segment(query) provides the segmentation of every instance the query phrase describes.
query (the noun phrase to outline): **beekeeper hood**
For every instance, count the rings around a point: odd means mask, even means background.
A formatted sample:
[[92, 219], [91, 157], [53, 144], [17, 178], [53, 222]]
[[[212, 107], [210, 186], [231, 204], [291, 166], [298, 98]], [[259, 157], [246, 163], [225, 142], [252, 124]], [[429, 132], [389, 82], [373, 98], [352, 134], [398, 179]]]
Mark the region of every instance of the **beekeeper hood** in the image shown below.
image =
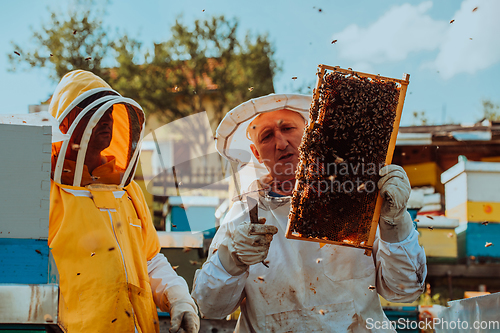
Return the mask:
[[251, 151], [250, 146], [252, 143], [247, 135], [247, 128], [254, 118], [260, 114], [280, 110], [288, 110], [298, 112], [307, 122], [309, 118], [309, 108], [312, 101], [312, 96], [297, 94], [272, 94], [254, 99], [252, 99], [239, 105], [227, 113], [218, 127], [216, 133], [216, 148], [221, 155], [237, 166], [233, 172], [237, 173], [239, 183], [242, 193], [246, 190], [253, 181], [269, 173], [265, 166], [257, 160]]
[[[113, 184], [123, 187], [129, 184], [135, 172], [144, 128], [144, 115], [142, 109], [135, 101], [123, 97], [115, 91], [102, 79], [90, 72], [79, 70], [67, 73], [61, 80], [54, 93], [50, 104], [49, 111], [58, 121], [61, 132], [69, 135], [72, 139], [67, 139], [61, 142], [54, 143], [52, 147], [52, 171], [53, 179], [56, 183], [77, 186], [83, 186], [82, 177], [86, 168], [84, 163], [90, 138], [93, 130], [105, 113], [109, 110], [113, 121], [111, 143], [101, 153], [112, 165], [112, 171], [120, 176], [114, 178]], [[70, 154], [75, 155], [71, 150], [77, 151], [76, 160], [73, 164], [74, 169], [68, 170], [65, 161]], [[81, 122], [80, 131], [87, 121], [79, 144], [73, 143], [76, 128]], [[95, 177], [91, 178], [97, 182], [106, 182]]]

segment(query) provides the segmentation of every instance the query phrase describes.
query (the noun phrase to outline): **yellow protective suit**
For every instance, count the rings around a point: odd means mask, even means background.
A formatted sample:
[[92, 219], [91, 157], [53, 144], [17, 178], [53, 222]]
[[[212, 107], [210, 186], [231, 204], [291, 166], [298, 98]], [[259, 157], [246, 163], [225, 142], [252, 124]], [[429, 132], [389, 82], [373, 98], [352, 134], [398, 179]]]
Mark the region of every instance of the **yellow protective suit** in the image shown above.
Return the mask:
[[[55, 91], [50, 106], [50, 113], [59, 120], [60, 128], [63, 133], [72, 134], [81, 118], [92, 115], [79, 144], [74, 144], [71, 140], [53, 144], [52, 175], [49, 236], [48, 241], [60, 275], [60, 321], [70, 333], [83, 332], [139, 332], [159, 332], [158, 318], [149, 279], [147, 262], [157, 255], [160, 250], [159, 241], [141, 190], [137, 184], [131, 180], [135, 171], [144, 124], [144, 117], [140, 106], [132, 100], [124, 98], [114, 91], [100, 78], [89, 72], [73, 71], [64, 76]], [[110, 145], [101, 153], [104, 164], [93, 170], [91, 175], [83, 163], [92, 130], [104, 113], [112, 108], [113, 133]], [[77, 151], [77, 159], [73, 161], [67, 159], [72, 149]]]

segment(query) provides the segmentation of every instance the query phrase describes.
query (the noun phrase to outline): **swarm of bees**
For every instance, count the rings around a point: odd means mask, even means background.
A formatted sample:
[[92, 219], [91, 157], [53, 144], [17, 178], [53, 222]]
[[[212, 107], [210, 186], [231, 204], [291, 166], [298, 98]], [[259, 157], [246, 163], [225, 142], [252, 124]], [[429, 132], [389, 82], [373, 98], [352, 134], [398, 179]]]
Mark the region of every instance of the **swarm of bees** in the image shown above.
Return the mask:
[[378, 192], [376, 186], [379, 179], [378, 172], [384, 165], [396, 115], [400, 89], [396, 82], [360, 77], [355, 73], [349, 74], [333, 71], [325, 74], [319, 88], [319, 97], [313, 101], [310, 111], [310, 123], [306, 129], [299, 148], [300, 160], [296, 174], [298, 185], [294, 192], [290, 217], [290, 230], [306, 238], [314, 238], [346, 243], [356, 246], [367, 242]]

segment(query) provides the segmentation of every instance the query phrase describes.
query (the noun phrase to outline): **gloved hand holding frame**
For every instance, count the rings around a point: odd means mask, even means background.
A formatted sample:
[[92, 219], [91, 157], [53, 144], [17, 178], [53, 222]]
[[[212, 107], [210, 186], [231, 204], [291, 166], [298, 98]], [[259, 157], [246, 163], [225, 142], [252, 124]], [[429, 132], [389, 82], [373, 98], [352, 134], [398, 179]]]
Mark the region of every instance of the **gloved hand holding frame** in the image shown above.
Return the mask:
[[323, 65], [319, 65], [317, 82], [310, 111], [309, 121], [304, 134], [300, 148], [300, 160], [296, 175], [296, 181], [286, 238], [349, 246], [366, 249], [365, 253], [370, 255], [375, 237], [382, 201], [376, 184], [379, 178], [379, 170], [385, 165], [391, 163], [409, 78], [408, 73], [400, 80]]

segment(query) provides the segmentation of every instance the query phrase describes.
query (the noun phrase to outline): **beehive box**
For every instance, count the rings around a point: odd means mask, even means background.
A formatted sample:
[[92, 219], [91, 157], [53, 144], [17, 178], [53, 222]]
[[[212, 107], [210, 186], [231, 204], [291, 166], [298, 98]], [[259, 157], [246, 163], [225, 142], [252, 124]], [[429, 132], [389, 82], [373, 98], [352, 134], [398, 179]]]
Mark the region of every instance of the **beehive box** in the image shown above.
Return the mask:
[[300, 145], [300, 159], [296, 174], [296, 180], [286, 238], [305, 240], [364, 248], [370, 251], [374, 240], [382, 202], [376, 183], [379, 179], [378, 172], [383, 165], [391, 163], [407, 86], [409, 82], [409, 74], [400, 80], [328, 66], [320, 65], [318, 71], [318, 79], [310, 112], [310, 118]]
[[443, 216], [433, 216], [429, 217], [417, 215], [417, 223], [419, 235], [419, 244], [424, 247], [427, 258], [428, 257], [457, 258], [457, 239], [455, 229], [459, 224], [458, 219], [450, 219]]
[[468, 222], [500, 222], [500, 163], [490, 162], [483, 162], [461, 161], [441, 174], [441, 180], [445, 187], [445, 195], [446, 217], [459, 219], [460, 223], [464, 224]]
[[52, 130], [50, 126], [39, 126], [10, 124], [10, 116], [0, 116], [0, 169], [3, 173], [0, 181], [0, 332], [3, 326], [7, 331], [46, 332], [49, 323], [53, 328], [58, 320], [58, 286], [54, 284], [57, 272], [53, 260], [49, 260], [50, 251], [47, 243], [49, 223], [50, 173]]
[[441, 168], [434, 162], [425, 162], [427, 163], [410, 164], [403, 166], [404, 169], [410, 181], [411, 187], [430, 186], [434, 187], [437, 192], [442, 193], [444, 192], [444, 188], [442, 184], [440, 179], [442, 172]]
[[49, 221], [51, 134], [51, 126], [33, 126], [4, 124], [0, 123], [0, 168], [3, 174], [0, 178], [0, 241], [0, 283], [19, 283], [28, 284], [47, 283], [49, 278], [49, 249], [47, 244]]

